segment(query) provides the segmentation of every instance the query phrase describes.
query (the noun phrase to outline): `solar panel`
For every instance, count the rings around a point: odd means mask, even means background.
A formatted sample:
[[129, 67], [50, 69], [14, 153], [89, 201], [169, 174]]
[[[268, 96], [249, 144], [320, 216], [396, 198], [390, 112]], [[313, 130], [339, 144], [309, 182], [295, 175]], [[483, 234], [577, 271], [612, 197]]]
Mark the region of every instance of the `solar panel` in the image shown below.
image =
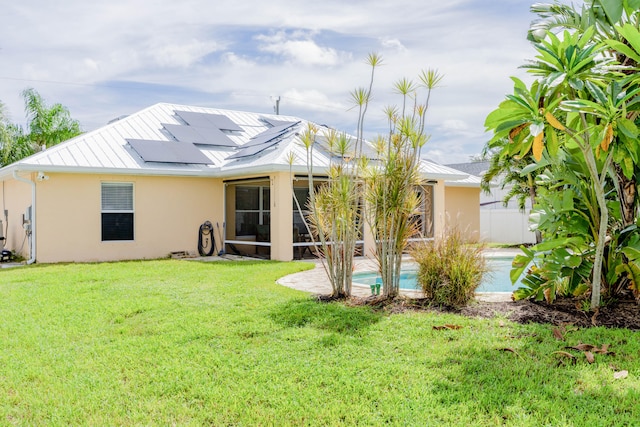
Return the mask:
[[[376, 153], [375, 149], [368, 144], [369, 143], [363, 142], [361, 149], [361, 156], [368, 159], [375, 160], [379, 159], [379, 155]], [[329, 148], [329, 144], [325, 138], [317, 138], [316, 141], [320, 149], [326, 153], [332, 156], [336, 157], [340, 157], [340, 155], [334, 151], [336, 150], [331, 151]], [[349, 152], [351, 155], [355, 154], [356, 146], [356, 140], [352, 138], [350, 140], [350, 148]]]
[[261, 119], [269, 124], [274, 127], [289, 123], [299, 123], [299, 121], [295, 122], [291, 122], [280, 120], [275, 120], [267, 118], [262, 117]]
[[216, 128], [220, 130], [237, 131], [242, 131], [242, 128], [241, 128], [225, 115], [194, 112], [180, 111], [175, 111], [175, 113], [191, 126], [206, 128]]
[[131, 139], [126, 140], [131, 146], [140, 156], [146, 162], [178, 163], [195, 164], [212, 164], [214, 163], [194, 145], [190, 143], [178, 143], [166, 141]]
[[255, 136], [257, 137], [263, 135], [267, 135], [275, 133], [282, 133], [286, 131], [290, 128], [299, 123], [301, 122], [299, 121], [295, 122], [282, 122], [278, 125], [268, 129], [264, 131], [257, 135]]
[[257, 145], [249, 146], [251, 147], [244, 148], [246, 145], [239, 151], [233, 155], [228, 157], [227, 159], [234, 159], [246, 157], [251, 156], [257, 154], [266, 149], [276, 145], [280, 141], [277, 139], [270, 140], [271, 141]]
[[261, 144], [266, 143], [285, 134], [291, 127], [299, 123], [299, 122], [281, 122], [282, 124], [266, 130], [258, 134], [246, 143], [241, 146], [244, 148], [253, 147]]
[[236, 147], [237, 145], [222, 131], [216, 128], [204, 128], [185, 125], [166, 124], [162, 124], [165, 129], [169, 132], [180, 142], [193, 143], [193, 144], [206, 145], [229, 147]]
[[284, 132], [275, 134], [267, 135], [263, 135], [261, 134], [257, 135], [246, 143], [241, 146], [242, 148], [246, 148], [263, 144], [273, 140], [279, 138]]

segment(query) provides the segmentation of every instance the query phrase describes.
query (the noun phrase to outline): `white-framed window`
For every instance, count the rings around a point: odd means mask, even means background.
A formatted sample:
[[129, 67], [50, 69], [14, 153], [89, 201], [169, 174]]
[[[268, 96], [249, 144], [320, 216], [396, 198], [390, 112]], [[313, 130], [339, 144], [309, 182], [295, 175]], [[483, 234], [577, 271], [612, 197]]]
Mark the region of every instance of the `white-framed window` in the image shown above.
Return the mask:
[[103, 182], [101, 185], [101, 222], [102, 224], [101, 241], [127, 241], [134, 240], [134, 217], [133, 194], [133, 183], [115, 182]]

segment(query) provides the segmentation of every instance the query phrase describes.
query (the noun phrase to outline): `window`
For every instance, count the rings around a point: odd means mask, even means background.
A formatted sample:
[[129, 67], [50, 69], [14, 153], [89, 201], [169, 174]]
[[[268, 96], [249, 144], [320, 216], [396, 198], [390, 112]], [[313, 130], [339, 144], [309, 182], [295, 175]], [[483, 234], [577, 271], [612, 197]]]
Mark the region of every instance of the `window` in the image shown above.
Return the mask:
[[420, 186], [416, 188], [421, 201], [418, 207], [418, 213], [411, 218], [417, 226], [417, 233], [412, 237], [417, 238], [428, 238], [433, 237], [433, 207], [434, 189], [432, 185], [427, 185], [423, 186]]
[[[308, 187], [294, 187], [294, 194], [295, 200], [293, 200], [293, 226], [298, 229], [298, 231], [302, 233], [306, 233], [305, 219], [303, 215], [306, 216], [308, 210], [309, 196], [309, 191]], [[296, 199], [300, 207], [298, 211], [298, 205], [296, 204]], [[301, 214], [300, 209], [302, 212], [302, 216]]]
[[257, 235], [258, 225], [270, 225], [270, 188], [266, 186], [243, 186], [237, 185], [235, 191], [235, 202], [236, 236]]
[[101, 188], [101, 210], [102, 232], [102, 241], [126, 241], [134, 239], [134, 222], [133, 199], [133, 183], [102, 183]]

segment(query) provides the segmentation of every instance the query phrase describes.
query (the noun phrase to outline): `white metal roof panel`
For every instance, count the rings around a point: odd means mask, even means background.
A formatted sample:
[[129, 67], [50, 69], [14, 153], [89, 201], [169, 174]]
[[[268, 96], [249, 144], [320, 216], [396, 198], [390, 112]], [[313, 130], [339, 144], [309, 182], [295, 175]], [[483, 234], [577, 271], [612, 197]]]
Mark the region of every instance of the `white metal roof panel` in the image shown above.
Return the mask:
[[[152, 106], [128, 116], [112, 122], [96, 130], [86, 133], [0, 169], [0, 177], [9, 175], [15, 170], [96, 173], [100, 172], [156, 175], [163, 174], [196, 176], [227, 176], [254, 171], [289, 170], [289, 155], [293, 152], [294, 164], [290, 167], [297, 172], [306, 171], [306, 151], [298, 135], [309, 123], [296, 117], [234, 111], [211, 108], [161, 103]], [[175, 111], [183, 111], [227, 116], [242, 131], [225, 132], [229, 139], [239, 145], [237, 150], [227, 147], [205, 146], [198, 147], [213, 164], [171, 164], [146, 162], [127, 144], [127, 139], [170, 141], [175, 139], [164, 129], [162, 124], [184, 124]], [[237, 159], [229, 159], [254, 137], [272, 128], [268, 121], [299, 123], [287, 132], [277, 144], [255, 155]], [[467, 174], [430, 162], [422, 161], [421, 172], [426, 179], [466, 179]], [[314, 150], [314, 171], [322, 173], [332, 160], [321, 150]]]

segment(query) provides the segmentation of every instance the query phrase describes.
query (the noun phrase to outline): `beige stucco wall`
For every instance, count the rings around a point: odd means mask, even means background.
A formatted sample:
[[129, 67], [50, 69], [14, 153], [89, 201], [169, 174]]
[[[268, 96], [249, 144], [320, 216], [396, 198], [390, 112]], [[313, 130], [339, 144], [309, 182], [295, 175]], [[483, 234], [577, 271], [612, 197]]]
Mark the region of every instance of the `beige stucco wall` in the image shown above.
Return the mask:
[[469, 241], [478, 241], [480, 234], [480, 188], [476, 187], [461, 187], [447, 186], [445, 192], [445, 199], [446, 221], [447, 228], [458, 228], [465, 238]]
[[433, 187], [434, 198], [433, 202], [433, 206], [434, 236], [440, 236], [445, 231], [446, 221], [445, 189], [444, 181], [439, 179]]
[[[31, 205], [32, 190], [29, 184], [12, 179], [2, 182], [0, 190], [2, 194], [0, 212], [0, 218], [3, 222], [3, 233], [6, 239], [5, 244], [5, 249], [10, 250], [25, 258], [29, 258], [29, 239], [25, 239], [26, 233], [23, 227], [23, 215], [26, 211], [27, 207]], [[20, 175], [30, 180], [32, 175]], [[7, 218], [3, 217], [5, 209], [7, 212]]]
[[[227, 221], [227, 230], [234, 230], [233, 215], [224, 216], [223, 183], [220, 179], [204, 178], [70, 174], [48, 173], [49, 180], [36, 181], [36, 260], [42, 263], [73, 261], [84, 262], [167, 257], [171, 252], [182, 251], [197, 254], [198, 227], [207, 219], [214, 224]], [[447, 187], [439, 180], [434, 190], [434, 223], [436, 236], [447, 226], [457, 225], [466, 232], [469, 239], [477, 239], [480, 226], [479, 203], [479, 188]], [[134, 241], [101, 242], [101, 182], [129, 182], [134, 184]], [[271, 174], [271, 259], [288, 260], [293, 258], [292, 239], [292, 197], [289, 173]], [[9, 221], [6, 248], [16, 251], [22, 246], [21, 256], [29, 258], [29, 244], [22, 226], [22, 215], [31, 203], [31, 188], [29, 184], [10, 179], [3, 183], [1, 190]], [[227, 208], [232, 207], [232, 194], [227, 193]], [[35, 174], [20, 175], [35, 181]], [[4, 220], [1, 210], [0, 219]]]
[[[49, 174], [49, 180], [38, 182], [36, 223], [37, 231], [37, 262], [46, 263], [68, 261], [102, 261], [167, 257], [171, 252], [182, 251], [197, 254], [197, 240], [199, 227], [204, 221], [219, 222], [223, 221], [222, 190], [222, 180], [207, 178], [123, 176], [117, 175]], [[134, 241], [101, 242], [101, 182], [129, 182], [134, 184]]]
[[292, 204], [293, 196], [291, 182], [291, 175], [288, 173], [279, 173], [271, 176], [271, 201], [271, 259], [285, 261], [289, 261], [293, 259], [293, 215]]

